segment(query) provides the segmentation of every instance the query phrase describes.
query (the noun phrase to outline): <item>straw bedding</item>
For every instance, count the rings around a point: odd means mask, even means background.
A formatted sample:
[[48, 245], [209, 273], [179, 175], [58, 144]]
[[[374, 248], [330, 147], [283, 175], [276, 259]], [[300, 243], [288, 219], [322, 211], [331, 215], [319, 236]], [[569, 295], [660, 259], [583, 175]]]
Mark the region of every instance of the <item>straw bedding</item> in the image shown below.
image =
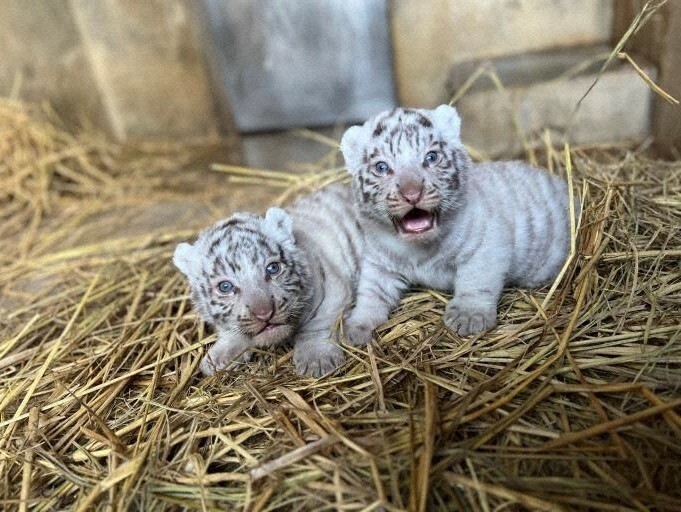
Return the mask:
[[[563, 176], [568, 169], [576, 193], [584, 194], [585, 207], [572, 260], [554, 289], [506, 291], [503, 296], [498, 329], [478, 338], [461, 338], [444, 330], [440, 319], [448, 297], [428, 290], [413, 290], [366, 350], [346, 347], [348, 362], [336, 374], [317, 380], [296, 377], [287, 346], [259, 354], [249, 366], [205, 379], [195, 373], [204, 346], [214, 340], [191, 311], [184, 282], [169, 261], [175, 244], [192, 236], [198, 227], [237, 206], [282, 200], [341, 176], [333, 150], [311, 173], [271, 173], [235, 167], [219, 167], [228, 174], [209, 171], [194, 162], [206, 157], [200, 145], [155, 145], [124, 149], [90, 133], [74, 137], [24, 105], [1, 103], [0, 108], [0, 309], [0, 499], [5, 509], [148, 510], [518, 510], [678, 510], [681, 497], [681, 163], [655, 160], [628, 148], [568, 148], [568, 152], [548, 148], [527, 156]], [[141, 202], [180, 205], [192, 201], [209, 206], [202, 217], [193, 209], [184, 217], [131, 233], [128, 212]], [[243, 202], [223, 200], [227, 190]]]

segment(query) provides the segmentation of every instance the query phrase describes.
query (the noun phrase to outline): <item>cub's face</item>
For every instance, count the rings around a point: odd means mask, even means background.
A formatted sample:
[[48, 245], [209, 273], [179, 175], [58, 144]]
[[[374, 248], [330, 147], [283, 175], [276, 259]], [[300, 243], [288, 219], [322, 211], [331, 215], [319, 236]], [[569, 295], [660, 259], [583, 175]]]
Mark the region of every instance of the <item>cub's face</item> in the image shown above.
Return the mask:
[[177, 246], [173, 261], [189, 280], [194, 304], [202, 318], [222, 331], [238, 333], [249, 337], [254, 346], [269, 346], [289, 338], [295, 329], [307, 300], [307, 269], [300, 253], [296, 247], [291, 228], [291, 220], [285, 211], [271, 207], [265, 218], [250, 214], [237, 214], [218, 223], [201, 233], [195, 244], [182, 243]]
[[454, 107], [443, 105], [434, 110], [396, 109], [379, 114], [359, 126], [350, 127], [342, 137], [341, 148], [348, 170], [353, 177], [353, 190], [362, 214], [394, 230], [397, 235], [410, 241], [419, 242], [431, 241], [439, 235], [439, 222], [459, 206], [462, 194], [461, 185], [470, 166], [470, 158], [460, 140], [460, 119]]

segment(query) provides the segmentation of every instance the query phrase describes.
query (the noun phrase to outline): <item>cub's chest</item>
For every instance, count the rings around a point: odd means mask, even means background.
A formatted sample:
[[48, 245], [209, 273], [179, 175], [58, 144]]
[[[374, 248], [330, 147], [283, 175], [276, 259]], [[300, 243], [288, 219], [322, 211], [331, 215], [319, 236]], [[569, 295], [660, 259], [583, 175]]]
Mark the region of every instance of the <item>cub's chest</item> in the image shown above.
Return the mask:
[[425, 261], [418, 263], [414, 263], [411, 267], [411, 276], [407, 276], [414, 284], [443, 290], [447, 290], [452, 287], [455, 270], [455, 259], [453, 255], [446, 254], [435, 256]]
[[455, 267], [454, 253], [443, 249], [442, 244], [434, 244], [430, 246], [421, 246], [409, 243], [402, 240], [396, 240], [393, 235], [373, 238], [367, 237], [369, 258], [374, 261], [377, 266], [404, 277], [411, 285], [422, 286], [440, 289], [447, 289], [451, 288]]

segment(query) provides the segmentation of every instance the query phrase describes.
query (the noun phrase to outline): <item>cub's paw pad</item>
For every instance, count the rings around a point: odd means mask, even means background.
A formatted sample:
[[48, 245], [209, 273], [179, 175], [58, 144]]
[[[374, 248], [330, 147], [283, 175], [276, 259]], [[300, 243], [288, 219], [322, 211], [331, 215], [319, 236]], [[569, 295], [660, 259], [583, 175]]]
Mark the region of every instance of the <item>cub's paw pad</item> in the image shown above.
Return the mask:
[[240, 363], [245, 363], [251, 361], [251, 353], [247, 352], [240, 355], [241, 351], [237, 351], [211, 352], [210, 349], [202, 359], [199, 365], [199, 369], [203, 375], [210, 376], [221, 370], [234, 367]]
[[489, 307], [457, 304], [452, 301], [447, 305], [443, 319], [444, 323], [446, 327], [462, 336], [477, 334], [490, 329], [496, 324], [496, 309]]
[[344, 333], [345, 337], [350, 344], [357, 346], [367, 345], [371, 342], [373, 329], [369, 325], [360, 323], [356, 324], [347, 321], [344, 326]]
[[342, 365], [345, 360], [345, 356], [341, 348], [329, 342], [320, 341], [318, 342], [309, 342], [295, 347], [293, 358], [297, 375], [305, 375], [317, 378], [332, 372]]

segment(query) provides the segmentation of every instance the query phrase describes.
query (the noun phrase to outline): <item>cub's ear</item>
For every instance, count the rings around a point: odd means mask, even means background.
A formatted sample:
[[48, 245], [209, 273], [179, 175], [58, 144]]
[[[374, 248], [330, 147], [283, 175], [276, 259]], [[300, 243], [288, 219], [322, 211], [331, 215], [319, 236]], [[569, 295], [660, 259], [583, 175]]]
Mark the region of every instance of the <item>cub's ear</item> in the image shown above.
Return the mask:
[[433, 119], [436, 125], [447, 138], [460, 141], [460, 136], [461, 120], [456, 108], [445, 104], [442, 104], [433, 111]]
[[176, 248], [174, 253], [173, 260], [174, 265], [186, 276], [189, 278], [194, 274], [198, 263], [198, 259], [195, 247], [188, 243], [180, 243]]
[[279, 241], [293, 240], [292, 220], [289, 214], [283, 209], [276, 207], [272, 207], [267, 210], [265, 217], [265, 222], [268, 227], [270, 227], [275, 237]]
[[364, 125], [360, 126], [352, 126], [346, 130], [341, 140], [340, 149], [343, 155], [347, 169], [350, 174], [354, 174], [361, 163], [361, 157], [362, 151], [366, 142], [365, 132], [366, 132]]

